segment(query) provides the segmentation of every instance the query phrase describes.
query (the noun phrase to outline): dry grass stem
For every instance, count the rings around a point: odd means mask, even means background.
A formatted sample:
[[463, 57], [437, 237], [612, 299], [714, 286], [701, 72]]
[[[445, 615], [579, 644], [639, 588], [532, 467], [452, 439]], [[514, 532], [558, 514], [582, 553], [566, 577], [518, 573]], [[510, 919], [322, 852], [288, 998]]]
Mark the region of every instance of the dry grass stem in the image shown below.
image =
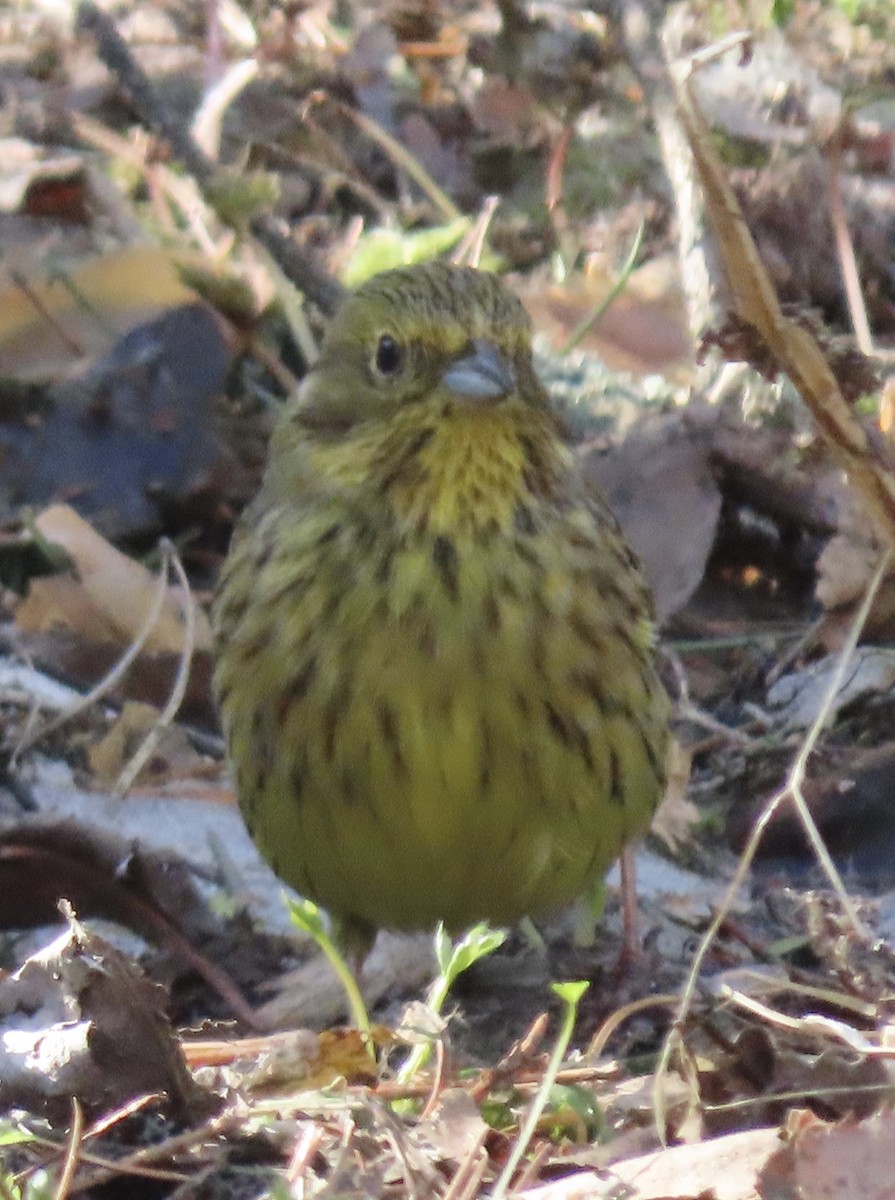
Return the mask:
[[694, 956], [673, 1025], [663, 1046], [655, 1076], [655, 1115], [659, 1135], [664, 1143], [665, 1123], [662, 1084], [673, 1056], [683, 1049], [683, 1026], [691, 1010], [703, 962], [720, 928], [730, 912], [735, 898], [746, 877], [768, 824], [787, 799], [792, 801], [818, 859], [856, 934], [863, 939], [872, 936], [861, 919], [822, 840], [821, 836], [805, 802], [802, 790], [807, 764], [827, 723], [873, 602], [891, 560], [891, 551], [882, 556], [843, 646], [818, 715], [808, 732], [783, 788], [770, 800], [757, 820], [738, 862], [734, 874]]
[[693, 94], [692, 77], [696, 67], [746, 40], [746, 35], [737, 35], [691, 58], [671, 63], [670, 68], [675, 87], [678, 116], [683, 126], [703, 190], [735, 314], [757, 330], [781, 371], [787, 374], [813, 416], [825, 441], [862, 499], [886, 545], [895, 545], [895, 477], [880, 445], [871, 438], [845, 399], [819, 344], [806, 328], [784, 315], [735, 196], [713, 146], [711, 132]]
[[74, 1176], [80, 1160], [81, 1144], [84, 1126], [84, 1117], [82, 1108], [77, 1097], [72, 1097], [72, 1117], [65, 1156], [57, 1185], [54, 1194], [54, 1200], [65, 1200], [69, 1194]]
[[121, 797], [125, 795], [157, 746], [163, 730], [171, 724], [180, 708], [186, 691], [195, 645], [196, 606], [185, 570], [173, 544], [163, 538], [160, 543], [164, 559], [162, 577], [167, 585], [167, 576], [169, 563], [173, 567], [181, 588], [184, 627], [182, 648], [176, 676], [166, 705], [139, 747], [121, 772], [113, 790], [114, 795]]
[[842, 192], [842, 150], [840, 136], [833, 139], [828, 152], [828, 201], [838, 260], [851, 321], [858, 347], [866, 355], [874, 355], [873, 341], [863, 294], [854, 246]]
[[160, 618], [168, 589], [168, 574], [170, 559], [164, 543], [161, 543], [162, 561], [155, 593], [143, 624], [133, 640], [111, 670], [73, 705], [39, 728], [22, 737], [12, 755], [13, 765], [32, 746], [88, 709], [103, 698], [116, 687], [141, 652]]

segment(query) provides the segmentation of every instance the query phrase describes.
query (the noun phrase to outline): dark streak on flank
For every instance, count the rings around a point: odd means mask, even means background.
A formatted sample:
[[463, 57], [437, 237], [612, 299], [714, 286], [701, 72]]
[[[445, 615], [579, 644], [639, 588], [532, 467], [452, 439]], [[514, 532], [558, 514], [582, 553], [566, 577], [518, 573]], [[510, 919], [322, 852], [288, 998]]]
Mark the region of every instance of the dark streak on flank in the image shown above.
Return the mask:
[[638, 673], [643, 690], [644, 697], [648, 698], [655, 683], [655, 673], [651, 668], [651, 664], [645, 656], [644, 652], [640, 651], [644, 656], [640, 660], [638, 664]]
[[421, 652], [426, 658], [433, 659], [436, 657], [437, 642], [433, 623], [429, 620], [424, 620], [420, 627], [417, 638], [417, 643]]
[[630, 706], [626, 702], [611, 694], [604, 695], [603, 708], [604, 715], [608, 718], [613, 717], [619, 717], [630, 720], [634, 717]]
[[250, 791], [255, 796], [261, 796], [266, 789], [267, 783], [267, 771], [262, 763], [255, 766], [255, 772], [254, 777]]
[[519, 445], [528, 464], [534, 471], [540, 472], [544, 470], [544, 460], [539, 447], [536, 442], [526, 435], [519, 436]]
[[517, 601], [521, 599], [521, 592], [515, 580], [510, 575], [501, 575], [497, 581], [497, 589], [500, 594], [510, 600]]
[[632, 637], [630, 625], [636, 621], [637, 617], [636, 611], [630, 607], [630, 623], [626, 624], [621, 622], [614, 623], [612, 627], [612, 634], [619, 642], [627, 647], [632, 653], [636, 652], [636, 647]]
[[317, 658], [313, 656], [303, 664], [286, 689], [275, 702], [274, 715], [277, 725], [281, 727], [287, 719], [292, 706], [304, 699], [317, 674]]
[[349, 807], [357, 803], [358, 798], [357, 785], [351, 770], [346, 770], [341, 773], [340, 781], [341, 797]]
[[395, 547], [389, 544], [386, 548], [376, 568], [374, 577], [377, 584], [383, 585], [389, 582], [391, 575], [395, 551]]
[[515, 507], [513, 516], [514, 520], [514, 525], [518, 533], [528, 536], [535, 534], [537, 527], [534, 518], [529, 508], [525, 505], [521, 503], [517, 503]]
[[570, 746], [570, 736], [565, 722], [551, 702], [547, 701], [545, 707], [549, 727], [556, 740], [566, 747]]
[[594, 672], [580, 669], [576, 669], [569, 674], [569, 684], [577, 690], [582, 692], [592, 700], [599, 711], [605, 712], [606, 702], [604, 689], [599, 676]]
[[233, 596], [228, 592], [224, 596], [224, 600], [217, 611], [215, 625], [219, 634], [222, 629], [240, 624], [247, 610], [250, 597], [248, 593]]
[[271, 589], [266, 600], [272, 605], [277, 603], [284, 597], [288, 596], [292, 602], [296, 603], [308, 593], [314, 581], [314, 576], [308, 572], [301, 572], [292, 577], [286, 577], [277, 588]]
[[263, 627], [249, 641], [240, 647], [241, 665], [246, 668], [250, 668], [267, 647], [269, 642], [269, 628]]
[[355, 548], [363, 554], [367, 554], [373, 550], [378, 538], [378, 530], [375, 523], [358, 518], [353, 528], [353, 537]]
[[479, 785], [482, 793], [489, 792], [491, 781], [492, 751], [493, 752], [490, 729], [486, 721], [483, 721], [481, 727], [481, 752], [479, 770]]
[[273, 538], [267, 537], [264, 541], [260, 552], [255, 559], [255, 567], [259, 572], [268, 565], [272, 558], [276, 547], [275, 542]]
[[534, 440], [524, 436], [519, 439], [519, 444], [525, 456], [527, 464], [522, 473], [522, 481], [526, 489], [533, 495], [539, 498], [555, 497], [557, 489], [554, 475], [540, 448]]
[[242, 622], [249, 608], [251, 596], [247, 593], [236, 598], [232, 603], [228, 603], [222, 610], [220, 619], [217, 623], [219, 631], [229, 626], [231, 630]]
[[340, 713], [340, 705], [337, 697], [327, 705], [322, 717], [322, 739], [324, 755], [328, 762], [332, 762], [335, 756], [335, 739]]
[[564, 534], [564, 538], [568, 545], [578, 549], [584, 549], [590, 551], [594, 550], [595, 545], [595, 541], [594, 537], [591, 533], [572, 527]]
[[459, 561], [455, 545], [451, 539], [443, 535], [438, 535], [433, 542], [432, 555], [434, 564], [438, 571], [443, 586], [452, 600], [456, 601], [459, 597]]
[[317, 547], [321, 547], [333, 541], [338, 537], [342, 530], [342, 526], [340, 522], [335, 522], [319, 537], [316, 543]]
[[304, 775], [300, 763], [296, 761], [292, 764], [289, 775], [290, 791], [290, 800], [294, 801], [297, 806], [301, 804], [304, 788]]
[[[664, 762], [659, 760], [654, 747], [647, 737], [640, 724], [636, 726], [643, 749], [651, 770], [657, 780], [664, 784], [666, 777], [666, 771]], [[660, 788], [656, 803], [661, 799], [661, 790]]]
[[591, 747], [590, 741], [584, 731], [580, 727], [576, 726], [578, 737], [578, 750], [581, 755], [590, 774], [592, 775], [596, 773], [596, 766]]
[[418, 433], [412, 441], [400, 453], [397, 461], [392, 469], [383, 478], [380, 486], [382, 491], [387, 493], [397, 482], [406, 481], [409, 475], [418, 480], [422, 478], [422, 469], [417, 461], [419, 454], [435, 435], [435, 430], [430, 427], [426, 427]]
[[395, 769], [401, 776], [406, 776], [407, 768], [401, 751], [398, 721], [395, 711], [386, 701], [380, 701], [377, 707], [377, 718], [383, 738], [390, 751]]
[[593, 773], [595, 769], [595, 764], [589, 741], [585, 732], [573, 718], [561, 715], [548, 700], [545, 705], [549, 729], [556, 740], [565, 747], [574, 750], [582, 757], [589, 772]]
[[516, 537], [513, 541], [513, 551], [519, 557], [528, 565], [540, 570], [542, 564], [538, 556], [532, 548], [520, 537]]
[[500, 607], [496, 597], [490, 588], [486, 591], [483, 603], [483, 613], [486, 627], [488, 631], [494, 634], [499, 633], [501, 626], [501, 616]]
[[579, 611], [573, 610], [567, 617], [568, 626], [578, 639], [590, 649], [600, 653], [604, 652], [605, 644], [603, 639], [594, 627]]
[[502, 536], [502, 529], [500, 524], [496, 517], [491, 516], [481, 525], [476, 527], [474, 531], [474, 538], [477, 545], [486, 547], [491, 545], [495, 539]]
[[334, 589], [326, 597], [322, 606], [320, 619], [325, 623], [332, 621], [344, 601], [346, 594], [344, 590]]
[[534, 629], [531, 644], [531, 662], [541, 682], [547, 680], [547, 640], [543, 623], [539, 623]]
[[610, 777], [610, 790], [609, 797], [610, 801], [623, 808], [625, 802], [621, 766], [615, 746], [610, 744], [609, 753]]

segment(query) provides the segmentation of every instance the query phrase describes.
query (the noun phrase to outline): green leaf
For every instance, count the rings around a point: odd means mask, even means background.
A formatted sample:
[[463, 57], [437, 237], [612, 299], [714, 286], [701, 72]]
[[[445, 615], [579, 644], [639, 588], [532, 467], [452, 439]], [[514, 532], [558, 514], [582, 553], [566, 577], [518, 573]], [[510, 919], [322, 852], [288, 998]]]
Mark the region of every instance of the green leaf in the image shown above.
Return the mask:
[[471, 227], [471, 219], [463, 217], [448, 224], [414, 232], [407, 232], [392, 228], [378, 228], [361, 236], [343, 272], [342, 279], [347, 286], [353, 287], [384, 270], [428, 261], [454, 247]]
[[773, 0], [771, 11], [771, 17], [775, 25], [782, 27], [788, 24], [795, 12], [795, 0]]

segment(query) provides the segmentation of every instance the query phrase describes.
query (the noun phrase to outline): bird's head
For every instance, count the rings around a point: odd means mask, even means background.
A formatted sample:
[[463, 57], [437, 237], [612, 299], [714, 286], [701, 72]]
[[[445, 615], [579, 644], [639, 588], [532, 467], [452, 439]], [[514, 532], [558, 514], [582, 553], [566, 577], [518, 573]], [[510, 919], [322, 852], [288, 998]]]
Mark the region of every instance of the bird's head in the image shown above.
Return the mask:
[[275, 430], [265, 488], [288, 503], [303, 502], [309, 492], [347, 500], [407, 528], [435, 530], [447, 534], [509, 528], [519, 507], [534, 495], [545, 498], [567, 487], [572, 456], [562, 442], [560, 425], [532, 365], [530, 320], [518, 299], [493, 275], [473, 269], [436, 263], [387, 271], [373, 278], [351, 294], [332, 322], [317, 360]]
[[309, 429], [336, 433], [366, 422], [389, 422], [407, 407], [422, 402], [449, 411], [452, 407], [487, 408], [512, 399], [540, 408], [547, 406], [547, 397], [534, 372], [531, 359], [531, 323], [522, 305], [496, 276], [470, 268], [434, 263], [388, 271], [371, 279], [349, 296], [330, 326], [318, 360], [302, 384], [294, 417]]

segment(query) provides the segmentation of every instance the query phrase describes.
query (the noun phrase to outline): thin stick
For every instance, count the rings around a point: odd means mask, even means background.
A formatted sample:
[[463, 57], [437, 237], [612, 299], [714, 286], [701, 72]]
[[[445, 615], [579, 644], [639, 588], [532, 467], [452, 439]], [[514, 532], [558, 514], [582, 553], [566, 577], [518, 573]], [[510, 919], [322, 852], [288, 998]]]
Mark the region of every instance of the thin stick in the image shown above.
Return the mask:
[[[147, 74], [136, 60], [111, 19], [92, 0], [81, 0], [78, 6], [76, 26], [78, 31], [88, 33], [95, 38], [99, 57], [114, 74], [127, 94], [143, 124], [153, 132], [165, 138], [210, 202], [218, 172], [216, 166], [199, 148], [178, 117], [164, 105]], [[301, 292], [327, 314], [334, 312], [343, 298], [344, 290], [337, 281], [321, 269], [279, 225], [274, 217], [262, 213], [250, 222], [250, 230], [267, 248]]]
[[870, 356], [874, 353], [873, 341], [863, 295], [855, 252], [842, 192], [842, 155], [841, 138], [838, 134], [831, 143], [828, 152], [828, 197], [830, 213], [840, 270], [856, 341], [860, 350]]
[[72, 1124], [64, 1161], [54, 1196], [54, 1200], [65, 1200], [69, 1194], [72, 1182], [80, 1160], [81, 1143], [84, 1125], [84, 1118], [83, 1111], [77, 1097], [72, 1097]]
[[672, 1057], [682, 1046], [682, 1028], [691, 1009], [702, 965], [718, 932], [729, 913], [736, 895], [744, 881], [768, 824], [787, 799], [792, 799], [814, 850], [856, 933], [863, 939], [871, 936], [858, 914], [826, 849], [801, 792], [807, 763], [829, 718], [873, 602], [891, 559], [891, 551], [886, 551], [882, 556], [843, 646], [823, 702], [783, 788], [771, 799], [756, 822], [720, 904], [701, 941], [694, 957], [674, 1022], [664, 1043], [655, 1074], [654, 1104], [659, 1137], [664, 1141], [665, 1112], [662, 1097], [662, 1085]]
[[451, 261], [457, 265], [465, 263], [474, 267], [478, 267], [480, 261], [489, 227], [501, 199], [497, 196], [488, 196], [483, 203], [482, 208], [472, 227], [462, 239], [451, 257]]
[[124, 653], [108, 673], [72, 706], [52, 719], [46, 724], [22, 738], [13, 753], [12, 762], [16, 762], [20, 756], [37, 742], [74, 718], [105, 696], [117, 685], [144, 647], [161, 614], [168, 588], [167, 579], [169, 564], [168, 552], [162, 544], [162, 565], [152, 603], [141, 628]]
[[594, 310], [585, 317], [574, 330], [559, 351], [559, 355], [566, 355], [572, 351], [600, 320], [627, 284], [634, 267], [641, 248], [646, 224], [641, 221], [623, 265], [609, 292], [601, 300]]
[[365, 114], [341, 104], [343, 113], [352, 120], [374, 141], [387, 152], [397, 165], [404, 170], [429, 198], [447, 222], [461, 219], [463, 215], [444, 190], [440, 187], [417, 159], [396, 139], [374, 120]]
[[[168, 563], [172, 564], [182, 589], [184, 628], [182, 648], [177, 674], [166, 705], [139, 747], [121, 773], [113, 790], [113, 794], [122, 797], [127, 793], [140, 771], [156, 748], [163, 730], [171, 724], [181, 705], [186, 691], [195, 645], [196, 606], [184, 568], [173, 544], [166, 539], [162, 539], [161, 546]], [[167, 576], [167, 564], [163, 575]]]

